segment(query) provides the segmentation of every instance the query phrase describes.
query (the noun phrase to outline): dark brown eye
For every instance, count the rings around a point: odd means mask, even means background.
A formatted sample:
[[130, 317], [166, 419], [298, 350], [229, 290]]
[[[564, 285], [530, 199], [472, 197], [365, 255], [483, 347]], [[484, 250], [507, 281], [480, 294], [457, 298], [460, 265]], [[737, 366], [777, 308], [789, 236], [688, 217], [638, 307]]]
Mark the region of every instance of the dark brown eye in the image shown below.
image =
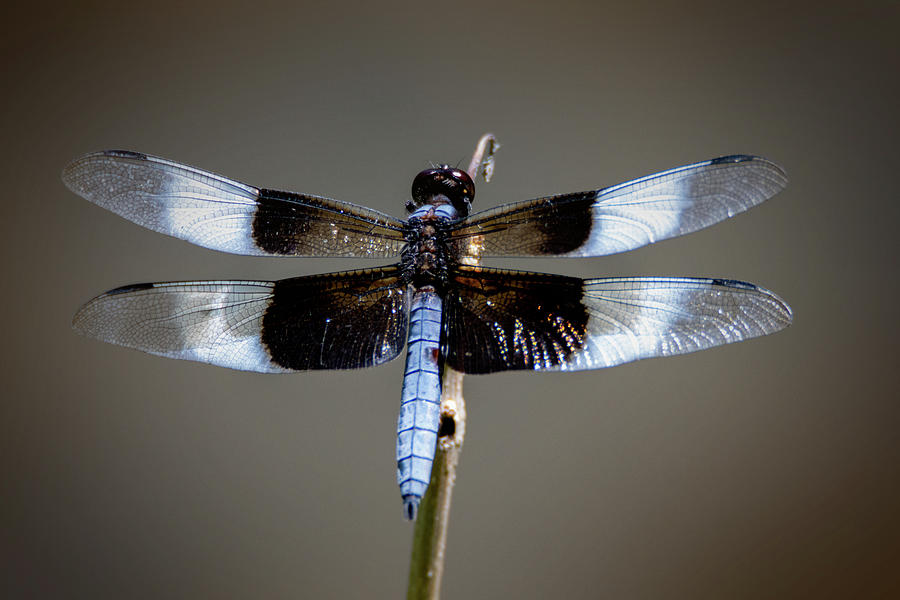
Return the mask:
[[419, 173], [414, 179], [412, 186], [412, 197], [413, 201], [411, 210], [431, 201], [434, 197], [443, 196], [447, 198], [461, 216], [467, 215], [475, 192], [474, 184], [470, 176], [464, 171], [444, 165], [426, 170]]

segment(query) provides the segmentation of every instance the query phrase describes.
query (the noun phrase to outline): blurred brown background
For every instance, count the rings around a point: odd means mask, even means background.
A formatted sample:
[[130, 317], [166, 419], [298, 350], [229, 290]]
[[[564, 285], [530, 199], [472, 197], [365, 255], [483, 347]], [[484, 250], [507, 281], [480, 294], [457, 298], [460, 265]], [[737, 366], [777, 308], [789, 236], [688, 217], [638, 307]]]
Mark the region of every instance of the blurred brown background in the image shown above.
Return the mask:
[[453, 510], [444, 589], [445, 598], [869, 598], [900, 597], [900, 409], [897, 394], [898, 41], [900, 21], [895, 3], [791, 3], [770, 8], [756, 3], [656, 4], [546, 3], [275, 4], [86, 2], [56, 6], [34, 3], [7, 17], [2, 38], [3, 224], [4, 388], [0, 421], [0, 574], [4, 598], [394, 598], [404, 595], [412, 528], [402, 519], [393, 451], [403, 361], [367, 371], [264, 376], [157, 358], [77, 337], [69, 326], [79, 305], [105, 289], [140, 281], [231, 278], [267, 279], [358, 267], [359, 261], [263, 259], [218, 254], [141, 229], [69, 193], [58, 179], [64, 164], [90, 150], [128, 148], [172, 158], [258, 185], [336, 197], [400, 215], [413, 175], [433, 161], [465, 164], [480, 133], [494, 130], [502, 143], [494, 183], [479, 188], [477, 207], [601, 186], [730, 152], [763, 154], [783, 164], [792, 180], [788, 190], [751, 212], [697, 234], [605, 259], [489, 263], [590, 277], [610, 275], [707, 275], [745, 279], [775, 290], [794, 307], [795, 325], [777, 336], [682, 357], [572, 374], [507, 374], [467, 378], [468, 433]]

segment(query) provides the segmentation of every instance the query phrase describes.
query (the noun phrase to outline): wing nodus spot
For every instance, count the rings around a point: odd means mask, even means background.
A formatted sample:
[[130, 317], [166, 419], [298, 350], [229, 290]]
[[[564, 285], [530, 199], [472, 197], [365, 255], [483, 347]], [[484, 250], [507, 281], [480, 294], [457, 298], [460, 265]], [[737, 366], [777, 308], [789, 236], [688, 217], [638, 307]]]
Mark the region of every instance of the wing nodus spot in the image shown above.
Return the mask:
[[109, 150], [102, 153], [107, 156], [140, 160], [148, 160], [147, 154], [132, 151], [124, 150]]
[[141, 283], [139, 284], [133, 284], [119, 287], [114, 289], [107, 292], [106, 295], [109, 296], [132, 292], [141, 290], [145, 290], [154, 288], [156, 284], [150, 283]]

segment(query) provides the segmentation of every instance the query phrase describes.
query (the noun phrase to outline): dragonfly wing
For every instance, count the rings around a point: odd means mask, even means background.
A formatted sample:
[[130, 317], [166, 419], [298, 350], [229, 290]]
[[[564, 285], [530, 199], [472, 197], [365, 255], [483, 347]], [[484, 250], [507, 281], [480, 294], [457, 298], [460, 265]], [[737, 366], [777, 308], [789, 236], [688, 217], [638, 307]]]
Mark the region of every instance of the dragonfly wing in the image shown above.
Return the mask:
[[485, 373], [509, 370], [576, 370], [602, 368], [646, 358], [683, 354], [777, 332], [791, 323], [791, 309], [773, 293], [752, 284], [732, 280], [689, 278], [616, 278], [584, 280], [562, 276], [461, 266], [455, 275], [446, 306], [447, 365], [464, 373]]
[[687, 234], [717, 223], [759, 204], [785, 187], [788, 182], [782, 168], [769, 160], [754, 156], [738, 155], [719, 158], [681, 167], [600, 190], [542, 198], [507, 205], [475, 214], [459, 223], [451, 234], [464, 254], [472, 256], [555, 256], [586, 257], [606, 255], [630, 250], [665, 239]]
[[105, 151], [84, 156], [67, 166], [62, 175], [64, 181], [71, 190], [96, 204], [144, 227], [208, 248], [236, 254], [255, 255], [357, 257], [383, 258], [398, 255], [405, 243], [402, 222], [387, 215], [348, 203], [314, 196], [256, 188], [215, 174], [160, 158], [129, 151]]
[[90, 301], [73, 318], [73, 327], [82, 334], [108, 342], [171, 358], [197, 361], [242, 370], [265, 372], [283, 372], [318, 369], [348, 369], [372, 366], [393, 360], [402, 350], [406, 340], [408, 304], [407, 286], [400, 279], [398, 270], [394, 267], [293, 278], [275, 282], [232, 281], [154, 283], [127, 286], [110, 291]]

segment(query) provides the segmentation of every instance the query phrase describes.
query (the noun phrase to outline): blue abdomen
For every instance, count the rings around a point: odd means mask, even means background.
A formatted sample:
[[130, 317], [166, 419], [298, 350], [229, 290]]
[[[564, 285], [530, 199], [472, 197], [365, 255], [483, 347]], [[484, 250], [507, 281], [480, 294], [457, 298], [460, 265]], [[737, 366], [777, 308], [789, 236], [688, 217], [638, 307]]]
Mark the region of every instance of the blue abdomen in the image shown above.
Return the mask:
[[437, 442], [437, 434], [440, 422], [441, 373], [440, 358], [440, 338], [442, 311], [442, 301], [432, 286], [417, 289], [413, 296], [410, 309], [408, 348], [398, 428], [397, 456], [398, 464], [398, 482], [408, 518], [414, 519], [418, 505], [428, 486]]

